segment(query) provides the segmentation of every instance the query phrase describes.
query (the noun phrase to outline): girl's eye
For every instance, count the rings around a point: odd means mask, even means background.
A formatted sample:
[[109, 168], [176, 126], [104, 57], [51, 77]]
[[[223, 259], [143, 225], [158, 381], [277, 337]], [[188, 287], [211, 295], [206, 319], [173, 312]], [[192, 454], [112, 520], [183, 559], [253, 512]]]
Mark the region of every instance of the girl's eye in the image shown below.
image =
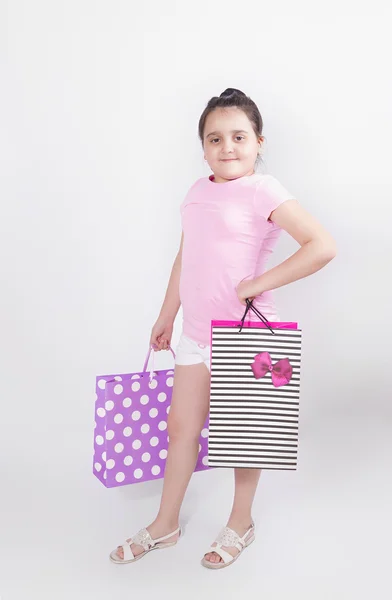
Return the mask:
[[[216, 141], [217, 140], [219, 140], [219, 138], [213, 138], [215, 139], [211, 139], [211, 141], [212, 143]], [[235, 139], [239, 138], [244, 139], [244, 136], [241, 136], [239, 135], [235, 137], [237, 138]]]

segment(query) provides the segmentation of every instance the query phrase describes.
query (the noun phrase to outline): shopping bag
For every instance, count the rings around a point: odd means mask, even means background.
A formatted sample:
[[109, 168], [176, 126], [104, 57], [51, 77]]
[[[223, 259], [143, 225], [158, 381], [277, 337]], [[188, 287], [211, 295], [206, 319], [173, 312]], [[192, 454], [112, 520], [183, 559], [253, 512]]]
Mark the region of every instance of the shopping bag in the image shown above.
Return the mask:
[[[167, 421], [172, 395], [174, 370], [154, 370], [153, 363], [149, 373], [147, 369], [152, 349], [150, 346], [142, 372], [114, 375], [101, 375], [96, 377], [95, 421], [93, 474], [108, 488], [155, 479], [163, 478], [168, 446]], [[199, 439], [199, 452], [195, 472], [212, 468], [207, 464], [208, 416]], [[169, 347], [174, 359], [176, 353]]]
[[[299, 422], [300, 367], [301, 360], [302, 332], [295, 322], [270, 322], [247, 300], [247, 308], [241, 321], [223, 321], [215, 320], [211, 322], [211, 359], [210, 404], [208, 446], [208, 465], [216, 467], [246, 467], [276, 470], [293, 470], [297, 469]], [[244, 322], [249, 309], [253, 311], [261, 320]]]

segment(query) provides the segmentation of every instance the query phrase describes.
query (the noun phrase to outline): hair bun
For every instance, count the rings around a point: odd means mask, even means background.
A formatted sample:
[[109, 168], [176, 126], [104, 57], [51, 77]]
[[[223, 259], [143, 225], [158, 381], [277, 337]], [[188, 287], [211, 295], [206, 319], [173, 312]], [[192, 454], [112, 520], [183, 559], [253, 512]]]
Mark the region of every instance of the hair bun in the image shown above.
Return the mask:
[[241, 96], [246, 97], [246, 95], [240, 90], [233, 88], [227, 88], [225, 91], [220, 94], [220, 97], [225, 98], [233, 96]]

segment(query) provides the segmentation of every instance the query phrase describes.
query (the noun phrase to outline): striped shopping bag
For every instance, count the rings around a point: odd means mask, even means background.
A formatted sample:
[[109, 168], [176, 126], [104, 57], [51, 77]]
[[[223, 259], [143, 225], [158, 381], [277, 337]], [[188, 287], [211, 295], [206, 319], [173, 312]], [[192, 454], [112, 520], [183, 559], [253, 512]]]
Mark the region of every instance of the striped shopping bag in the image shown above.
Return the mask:
[[[297, 465], [299, 421], [300, 373], [302, 332], [294, 322], [269, 322], [248, 299], [245, 313], [241, 321], [223, 321], [215, 320], [211, 322], [211, 359], [210, 404], [208, 439], [208, 465], [215, 467], [249, 467], [266, 469], [295, 470]], [[249, 310], [253, 310], [261, 321], [244, 321]]]

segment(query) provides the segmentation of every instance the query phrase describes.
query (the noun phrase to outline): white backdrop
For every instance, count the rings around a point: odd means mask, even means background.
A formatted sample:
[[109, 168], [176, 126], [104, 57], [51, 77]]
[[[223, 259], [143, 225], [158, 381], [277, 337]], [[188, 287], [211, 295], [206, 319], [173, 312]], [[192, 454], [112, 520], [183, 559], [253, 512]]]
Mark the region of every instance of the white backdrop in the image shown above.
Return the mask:
[[[152, 520], [160, 496], [161, 481], [108, 491], [91, 475], [95, 375], [141, 369], [148, 347], [150, 330], [159, 312], [181, 235], [179, 204], [195, 179], [209, 174], [197, 134], [197, 122], [209, 98], [229, 87], [240, 88], [257, 102], [265, 124], [266, 145], [263, 170], [276, 176], [336, 237], [339, 255], [320, 273], [275, 291], [282, 320], [298, 320], [304, 331], [302, 398], [302, 474], [264, 474], [272, 506], [291, 489], [297, 491], [298, 510], [304, 508], [298, 485], [321, 485], [329, 468], [329, 492], [340, 465], [343, 484], [346, 473], [357, 473], [358, 496], [365, 482], [365, 465], [385, 483], [382, 463], [392, 454], [387, 440], [391, 433], [390, 312], [392, 185], [391, 165], [392, 95], [389, 60], [391, 53], [390, 8], [386, 2], [333, 1], [322, 6], [305, 0], [275, 2], [251, 1], [148, 2], [144, 7], [135, 2], [91, 0], [46, 1], [4, 0], [0, 3], [1, 85], [0, 105], [1, 215], [1, 427], [2, 534], [3, 598], [16, 598], [67, 598], [77, 584], [82, 597], [99, 598], [126, 590], [137, 565], [130, 565], [124, 582], [106, 558], [112, 547]], [[229, 488], [192, 558], [186, 556], [190, 577], [206, 576], [196, 562], [228, 515], [231, 495], [231, 473], [199, 473], [193, 478], [186, 506], [190, 515], [200, 511], [198, 529], [205, 519], [203, 497], [217, 505], [214, 489], [218, 479]], [[301, 568], [312, 563], [313, 577], [325, 578], [326, 591], [339, 571], [317, 571], [313, 540], [302, 547], [303, 563], [288, 559], [281, 569], [299, 576], [290, 596], [301, 598], [308, 592]], [[180, 554], [155, 557], [149, 564], [176, 578]], [[284, 233], [270, 267], [296, 250], [297, 244]], [[52, 561], [56, 548], [62, 558], [49, 578], [36, 566]], [[284, 597], [285, 590], [262, 574], [270, 598]], [[16, 560], [26, 544], [38, 561]], [[165, 368], [172, 364], [168, 354], [160, 353], [155, 362]], [[180, 312], [172, 341], [175, 346], [182, 328]], [[149, 573], [148, 556], [137, 573]], [[156, 580], [149, 582], [151, 594], [161, 588]], [[248, 556], [240, 559], [244, 570], [251, 568]], [[275, 519], [288, 512], [283, 501]], [[226, 579], [242, 577], [240, 567]], [[94, 578], [102, 569], [105, 574], [100, 584]], [[269, 498], [260, 491], [260, 503]], [[20, 579], [17, 568], [27, 570]], [[250, 569], [246, 581], [256, 574]]]

